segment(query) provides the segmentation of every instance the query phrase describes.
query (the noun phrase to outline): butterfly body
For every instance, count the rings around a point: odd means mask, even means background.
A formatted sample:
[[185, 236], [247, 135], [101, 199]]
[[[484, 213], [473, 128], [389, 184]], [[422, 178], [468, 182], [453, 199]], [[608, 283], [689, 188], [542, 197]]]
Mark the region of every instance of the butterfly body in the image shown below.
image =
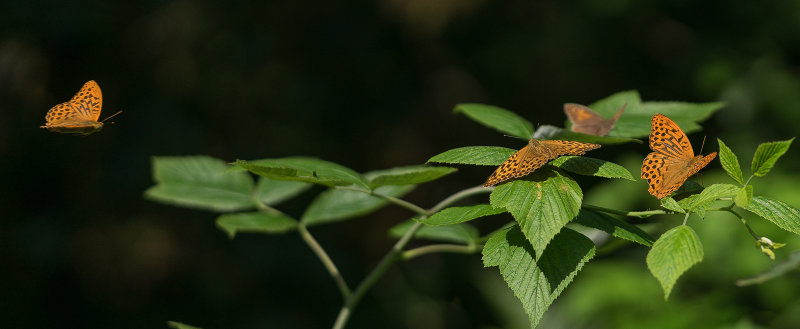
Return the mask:
[[601, 145], [581, 142], [558, 140], [546, 140], [530, 139], [527, 145], [518, 151], [501, 164], [491, 175], [484, 184], [484, 186], [493, 186], [507, 180], [527, 175], [539, 168], [548, 162], [563, 155], [580, 155], [586, 152], [600, 147]]
[[704, 167], [716, 157], [716, 152], [705, 155], [695, 155], [687, 137], [676, 123], [662, 114], [655, 114], [651, 120], [651, 133], [649, 137], [650, 147], [653, 151], [647, 155], [643, 162], [641, 174], [642, 178], [648, 181], [648, 193], [660, 199], [667, 196], [682, 186], [685, 181]]
[[564, 112], [572, 123], [571, 130], [575, 132], [600, 136], [605, 136], [612, 130], [615, 124], [623, 112], [626, 106], [624, 104], [613, 117], [609, 119], [604, 118], [590, 108], [579, 104], [571, 103], [566, 103], [564, 106]]
[[95, 81], [91, 80], [84, 84], [80, 90], [68, 101], [55, 106], [50, 109], [46, 115], [46, 124], [40, 127], [49, 131], [69, 134], [88, 135], [100, 131], [103, 126], [103, 122], [98, 121], [102, 108], [102, 94], [100, 89]]

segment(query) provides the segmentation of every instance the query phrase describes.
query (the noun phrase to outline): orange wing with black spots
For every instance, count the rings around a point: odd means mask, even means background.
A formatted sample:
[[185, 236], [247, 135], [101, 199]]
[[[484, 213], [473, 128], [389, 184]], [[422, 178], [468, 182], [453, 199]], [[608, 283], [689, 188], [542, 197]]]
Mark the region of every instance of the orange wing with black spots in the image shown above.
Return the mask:
[[40, 127], [55, 132], [86, 135], [96, 132], [102, 129], [103, 123], [98, 121], [102, 108], [102, 94], [99, 86], [95, 81], [91, 80], [84, 84], [80, 90], [68, 101], [57, 105], [50, 109], [46, 115], [46, 124]]
[[600, 136], [605, 136], [610, 132], [626, 107], [624, 104], [613, 117], [607, 120], [588, 107], [579, 104], [571, 103], [566, 103], [564, 106], [564, 112], [572, 123], [571, 130], [575, 132]]
[[650, 147], [653, 151], [644, 159], [640, 176], [648, 181], [648, 193], [660, 199], [670, 194], [682, 186], [687, 179], [704, 167], [716, 157], [716, 151], [706, 156], [694, 155], [692, 147], [686, 135], [674, 121], [661, 114], [655, 114], [651, 121], [651, 132], [649, 138]]
[[543, 140], [531, 139], [527, 145], [518, 151], [501, 164], [491, 175], [484, 184], [484, 186], [493, 186], [504, 181], [514, 178], [524, 176], [538, 169], [549, 161], [557, 158], [563, 155], [581, 155], [588, 151], [601, 147], [597, 144], [585, 143], [572, 141], [554, 140]]

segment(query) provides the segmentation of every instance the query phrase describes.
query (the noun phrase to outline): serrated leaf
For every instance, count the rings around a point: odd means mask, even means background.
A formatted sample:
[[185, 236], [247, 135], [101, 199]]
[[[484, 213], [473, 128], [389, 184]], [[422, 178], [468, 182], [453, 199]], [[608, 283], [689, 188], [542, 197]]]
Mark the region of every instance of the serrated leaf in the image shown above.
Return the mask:
[[439, 154], [429, 159], [427, 163], [467, 164], [472, 165], [477, 165], [498, 166], [517, 151], [506, 147], [484, 146], [468, 146], [449, 150]]
[[221, 229], [226, 232], [232, 240], [238, 232], [249, 233], [281, 234], [292, 230], [297, 227], [297, 221], [287, 216], [280, 214], [272, 214], [264, 212], [248, 212], [244, 213], [226, 214], [218, 217], [215, 224]]
[[486, 243], [483, 249], [483, 261], [485, 267], [498, 266], [502, 277], [514, 294], [521, 302], [524, 309], [529, 317], [531, 328], [536, 327], [547, 309], [573, 279], [582, 266], [595, 256], [595, 247], [592, 241], [581, 234], [569, 229], [565, 229], [555, 236], [544, 252], [538, 257], [518, 226], [499, 231], [492, 235]]
[[674, 200], [673, 198], [668, 196], [661, 199], [661, 205], [666, 209], [680, 213], [685, 213], [685, 210], [681, 207], [679, 203]]
[[278, 180], [298, 181], [319, 184], [329, 186], [342, 186], [354, 184], [363, 187], [369, 187], [361, 175], [350, 169], [335, 163], [315, 158], [307, 157], [287, 157], [285, 158], [253, 160], [253, 161], [238, 160], [232, 165], [243, 168], [257, 175], [268, 178]]
[[199, 327], [197, 327], [178, 322], [173, 321], [169, 321], [168, 320], [167, 325], [169, 328], [180, 329], [202, 329]]
[[[474, 243], [478, 237], [478, 230], [474, 227], [465, 223], [459, 223], [457, 224], [442, 226], [429, 226], [423, 225], [417, 230], [412, 238], [414, 239], [436, 241], [457, 243], [470, 245]], [[412, 220], [408, 220], [396, 225], [389, 229], [389, 235], [393, 238], [398, 239], [404, 235], [416, 222]]]
[[753, 185], [748, 185], [742, 188], [741, 188], [734, 199], [735, 205], [742, 208], [746, 208], [750, 203], [753, 197]]
[[702, 261], [704, 254], [702, 244], [693, 229], [685, 225], [681, 225], [666, 232], [654, 243], [646, 258], [647, 265], [652, 274], [657, 278], [661, 285], [665, 295], [665, 300], [668, 299], [670, 293], [676, 281], [682, 274], [694, 265]]
[[753, 175], [761, 177], [768, 173], [780, 157], [787, 152], [794, 138], [787, 140], [759, 144], [752, 161], [751, 168]]
[[[363, 192], [358, 191], [335, 189], [329, 189], [319, 194], [306, 209], [301, 219], [305, 225], [310, 226], [333, 222], [341, 221], [365, 215], [381, 208], [389, 203], [386, 199]], [[415, 185], [391, 186], [377, 187], [373, 192], [394, 197], [401, 197], [415, 188]]]
[[600, 230], [616, 237], [641, 244], [650, 247], [655, 239], [648, 234], [637, 227], [627, 222], [606, 214], [589, 210], [582, 209], [575, 220], [575, 223], [583, 226]]
[[691, 212], [696, 212], [701, 209], [708, 208], [709, 205], [716, 200], [723, 197], [733, 197], [739, 192], [740, 187], [730, 184], [712, 184], [706, 188], [699, 194], [688, 197], [678, 202], [679, 205], [684, 209]]
[[405, 185], [418, 184], [434, 180], [454, 172], [458, 169], [454, 168], [446, 167], [433, 167], [432, 166], [413, 166], [397, 167], [389, 169], [372, 172], [371, 177], [367, 177], [369, 187], [372, 188], [389, 185]]
[[489, 105], [470, 103], [457, 104], [453, 111], [456, 113], [462, 113], [473, 120], [483, 125], [497, 130], [498, 131], [527, 140], [530, 139], [534, 132], [533, 126], [530, 122], [518, 115], [508, 110], [498, 107]]
[[478, 205], [459, 207], [450, 207], [439, 211], [427, 218], [419, 221], [427, 225], [434, 226], [440, 226], [449, 225], [469, 221], [478, 218], [503, 213], [507, 211], [503, 208], [495, 208], [488, 204], [478, 204]]
[[274, 180], [263, 177], [260, 176], [256, 187], [256, 198], [266, 205], [275, 205], [292, 198], [305, 191], [313, 185], [304, 182], [292, 181], [286, 181]]
[[796, 234], [800, 234], [800, 210], [780, 201], [761, 196], [754, 196], [749, 204], [744, 208], [747, 210], [757, 215], [770, 221], [779, 227], [785, 230]]
[[251, 176], [244, 172], [227, 172], [227, 165], [221, 160], [205, 156], [188, 156], [184, 157], [152, 157], [153, 177], [157, 184], [145, 191], [144, 195], [148, 199], [163, 203], [186, 207], [220, 212], [224, 212], [253, 209], [256, 205], [252, 197], [253, 183]]
[[542, 252], [550, 241], [569, 221], [576, 217], [580, 209], [582, 197], [582, 192], [576, 182], [568, 176], [550, 166], [545, 166], [535, 171], [532, 175], [497, 186], [490, 195], [490, 204], [494, 207], [501, 207], [507, 209], [516, 220], [538, 255]]
[[737, 156], [733, 153], [730, 149], [721, 139], [717, 139], [719, 147], [719, 157], [723, 168], [732, 179], [736, 180], [740, 184], [744, 184], [743, 176]]
[[630, 172], [625, 168], [617, 164], [603, 160], [594, 158], [577, 156], [562, 156], [549, 163], [552, 165], [558, 167], [567, 171], [582, 175], [595, 176], [609, 178], [619, 178], [634, 181], [634, 180]]

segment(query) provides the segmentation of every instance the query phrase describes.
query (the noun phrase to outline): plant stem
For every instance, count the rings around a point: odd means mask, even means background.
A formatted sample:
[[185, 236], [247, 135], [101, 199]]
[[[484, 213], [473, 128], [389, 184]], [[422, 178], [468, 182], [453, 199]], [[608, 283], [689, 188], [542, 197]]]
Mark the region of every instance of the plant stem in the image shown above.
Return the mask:
[[624, 216], [632, 217], [645, 218], [655, 215], [664, 214], [673, 214], [674, 212], [662, 210], [636, 211], [629, 212], [613, 209], [592, 205], [587, 204], [583, 204], [581, 208], [602, 212]]
[[404, 252], [400, 255], [400, 259], [407, 260], [432, 253], [447, 252], [452, 253], [471, 254], [482, 250], [483, 245], [477, 244], [464, 245], [444, 244], [437, 244], [433, 245], [429, 245], [409, 250]]
[[754, 231], [749, 225], [744, 217], [739, 214], [732, 209], [726, 209], [726, 211], [732, 214], [738, 218], [744, 225], [753, 238], [757, 241], [759, 241], [761, 237], [757, 234]]
[[318, 257], [335, 281], [339, 289], [342, 296], [345, 301], [351, 296], [351, 292], [336, 266], [325, 251], [308, 231], [303, 223], [298, 223], [298, 231], [305, 242]]
[[375, 192], [374, 190], [370, 190], [352, 187], [346, 186], [336, 186], [335, 189], [344, 190], [355, 191], [364, 193], [382, 198], [394, 204], [410, 210], [418, 214], [423, 215], [428, 215], [428, 212], [424, 209], [414, 204], [404, 200], [391, 196], [380, 193]]
[[463, 190], [456, 193], [446, 198], [428, 210], [429, 213], [431, 214], [435, 213], [444, 208], [457, 201], [472, 195], [491, 192], [495, 188], [488, 188], [481, 185]]

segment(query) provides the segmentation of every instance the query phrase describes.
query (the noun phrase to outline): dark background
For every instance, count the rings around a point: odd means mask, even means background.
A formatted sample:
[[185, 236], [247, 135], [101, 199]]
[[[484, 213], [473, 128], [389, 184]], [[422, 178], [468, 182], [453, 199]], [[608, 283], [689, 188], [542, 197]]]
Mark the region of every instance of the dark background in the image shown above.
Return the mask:
[[[579, 1], [518, 1], [440, 0], [211, 2], [190, 0], [121, 2], [0, 1], [0, 204], [0, 328], [164, 328], [168, 319], [208, 328], [323, 328], [331, 326], [342, 301], [331, 278], [296, 234], [273, 236], [244, 234], [230, 240], [212, 224], [216, 215], [144, 201], [141, 193], [151, 185], [151, 156], [207, 154], [227, 161], [296, 155], [318, 156], [362, 172], [402, 165], [418, 164], [447, 149], [470, 145], [523, 146], [450, 111], [457, 102], [482, 102], [507, 108], [538, 124], [563, 125], [563, 102], [589, 103], [618, 91], [638, 89], [644, 100], [725, 101], [728, 105], [705, 123], [706, 131], [691, 136], [696, 146], [706, 134], [705, 153], [717, 150], [715, 138], [722, 138], [738, 154], [746, 172], [757, 143], [795, 137], [800, 116], [800, 2], [583, 0]], [[800, 324], [797, 273], [758, 287], [735, 288], [731, 281], [768, 269], [771, 265], [733, 217], [723, 215], [694, 221], [706, 249], [706, 260], [681, 278], [668, 303], [644, 265], [645, 248], [630, 246], [597, 256], [546, 315], [542, 327], [635, 328], [644, 326], [675, 327], [797, 328]], [[483, 269], [478, 255], [432, 255], [393, 267], [368, 295], [351, 320], [351, 328], [525, 328], [527, 319], [495, 269]], [[390, 207], [366, 217], [311, 229], [353, 287], [393, 244], [385, 229], [411, 216], [406, 210]], [[103, 117], [124, 109], [102, 132], [85, 138], [51, 133], [39, 128], [49, 107], [67, 100], [90, 78], [100, 83], [104, 97]], [[623, 209], [650, 209], [658, 206], [640, 183], [589, 180], [584, 188], [587, 202]], [[800, 158], [790, 149], [769, 177], [755, 180], [757, 195], [768, 195], [799, 207]], [[426, 207], [459, 190], [482, 183], [491, 168], [470, 168], [419, 188], [406, 198]], [[628, 144], [606, 148], [600, 157], [622, 163], [636, 175], [647, 146]], [[754, 218], [760, 233], [790, 244], [777, 252], [780, 260], [798, 247], [798, 239]], [[319, 187], [279, 208], [298, 218]], [[715, 161], [705, 172], [703, 181], [731, 183]]]

